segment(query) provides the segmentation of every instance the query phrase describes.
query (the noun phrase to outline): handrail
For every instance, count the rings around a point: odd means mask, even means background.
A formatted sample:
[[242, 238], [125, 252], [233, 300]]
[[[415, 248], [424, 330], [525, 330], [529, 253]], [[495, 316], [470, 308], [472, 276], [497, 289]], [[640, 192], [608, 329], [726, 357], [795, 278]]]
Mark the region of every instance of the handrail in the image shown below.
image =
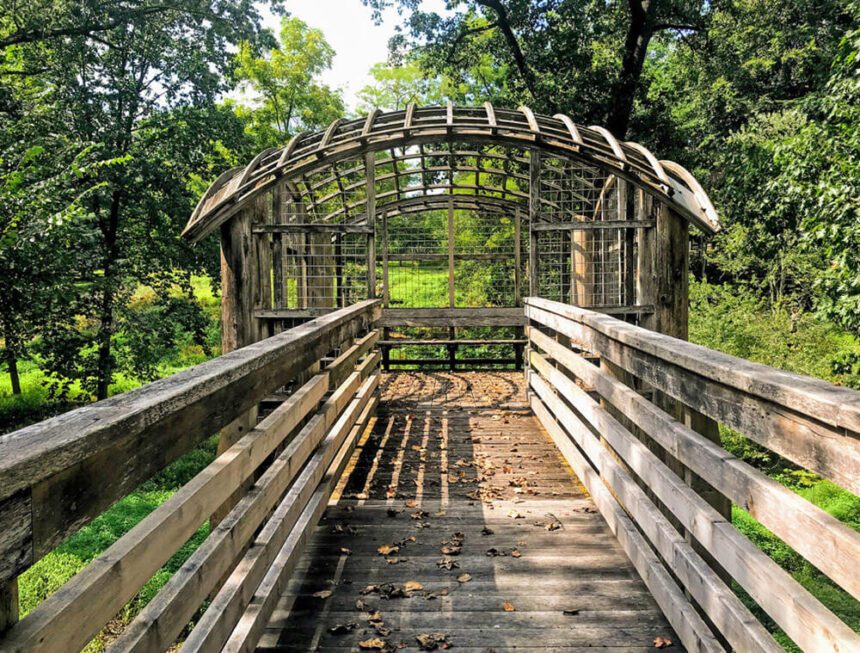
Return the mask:
[[[55, 643], [47, 643], [42, 635], [72, 628], [82, 633], [101, 628], [198, 527], [241, 486], [328, 392], [340, 389], [346, 398], [359, 390], [360, 381], [378, 368], [379, 354], [367, 357], [379, 337], [373, 326], [380, 314], [379, 300], [369, 300], [314, 319], [300, 326], [152, 384], [0, 437], [0, 581], [7, 583], [54, 546], [145, 480], [207, 437], [244, 414], [272, 392], [289, 383], [333, 350], [345, 349], [328, 367], [290, 395], [276, 410], [175, 495], [12, 629], [0, 648], [57, 650], [75, 639], [65, 633]], [[246, 540], [272, 506], [254, 509], [257, 516], [244, 526]], [[309, 456], [326, 432], [317, 429], [298, 455]], [[322, 423], [326, 429], [346, 405], [341, 401]], [[302, 458], [290, 461], [287, 482], [301, 465]], [[234, 532], [234, 547], [243, 543]], [[271, 502], [281, 496], [274, 491]]]
[[[746, 361], [647, 330], [595, 312], [543, 299], [525, 299], [528, 320], [531, 401], [535, 412], [595, 497], [608, 488], [610, 496], [597, 502], [610, 524], [617, 522], [617, 509], [636, 523], [720, 633], [737, 650], [781, 650], [726, 585], [725, 574], [737, 581], [804, 651], [850, 651], [860, 646], [860, 637], [731, 525], [714, 494], [714, 490], [744, 509], [853, 596], [860, 599], [860, 569], [844, 561], [860, 559], [860, 534], [720, 447], [715, 422], [724, 423], [778, 453], [856, 492], [859, 480], [857, 419], [860, 393]], [[685, 644], [692, 650], [698, 630], [690, 619], [669, 611], [677, 595], [665, 587], [651, 587]], [[636, 566], [640, 550], [620, 536]], [[637, 564], [647, 583], [654, 583], [653, 571]]]

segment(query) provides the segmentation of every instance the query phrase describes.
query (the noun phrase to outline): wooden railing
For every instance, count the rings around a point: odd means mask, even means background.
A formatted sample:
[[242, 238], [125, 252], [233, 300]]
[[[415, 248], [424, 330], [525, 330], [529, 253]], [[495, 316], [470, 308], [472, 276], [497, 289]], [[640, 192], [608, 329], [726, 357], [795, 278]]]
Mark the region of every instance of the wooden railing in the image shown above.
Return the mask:
[[856, 494], [860, 493], [860, 393], [725, 355], [590, 311], [541, 299], [527, 298], [530, 401], [534, 411], [589, 492], [685, 646], [691, 651], [783, 651], [732, 589], [740, 586], [803, 651], [860, 651], [860, 637], [731, 524], [728, 500], [739, 506], [856, 599], [860, 599], [860, 534], [719, 446], [718, 421], [776, 453]]
[[[227, 644], [234, 651], [253, 649], [283, 587], [375, 407], [379, 372], [378, 334], [374, 326], [380, 315], [379, 302], [366, 300], [155, 383], [0, 437], [0, 583], [13, 598], [16, 577], [58, 544], [134, 488], [212, 434], [241, 420], [263, 399], [284, 386], [292, 388], [285, 400], [259, 423], [240, 433], [239, 439], [218, 458], [0, 638], [0, 651], [77, 651], [92, 639], [172, 556], [220, 508], [224, 513], [203, 543], [111, 646], [114, 651], [163, 651], [169, 648], [208, 598], [212, 599], [184, 643], [183, 651], [209, 650]], [[340, 353], [320, 371], [320, 361], [331, 352]]]

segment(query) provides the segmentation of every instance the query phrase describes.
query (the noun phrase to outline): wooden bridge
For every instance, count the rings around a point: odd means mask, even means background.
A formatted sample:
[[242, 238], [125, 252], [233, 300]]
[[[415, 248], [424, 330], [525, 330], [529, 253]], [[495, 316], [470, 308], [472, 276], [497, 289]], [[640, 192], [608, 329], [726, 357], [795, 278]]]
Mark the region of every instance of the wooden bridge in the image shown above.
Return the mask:
[[[108, 641], [109, 651], [142, 651], [453, 650], [688, 651], [782, 651], [772, 634], [778, 626], [802, 651], [860, 652], [860, 637], [731, 524], [731, 506], [742, 508], [853, 598], [860, 600], [860, 533], [720, 447], [719, 427], [730, 428], [799, 467], [860, 494], [860, 393], [725, 355], [686, 342], [687, 228], [718, 229], [708, 200], [689, 174], [601, 131], [529, 112], [447, 107], [375, 115], [297, 140], [218, 180], [189, 223], [192, 236], [221, 227], [224, 355], [177, 375], [0, 437], [0, 651], [68, 651], [84, 648], [207, 521], [210, 533], [153, 599]], [[25, 617], [19, 619], [16, 577], [122, 497], [216, 432], [222, 437], [218, 458]], [[398, 257], [441, 261], [448, 280], [443, 306], [416, 306], [414, 278], [398, 286]], [[463, 305], [464, 261], [492, 269], [503, 299], [480, 306]], [[391, 220], [422, 211], [441, 222], [446, 242], [432, 251], [414, 229], [396, 230]], [[466, 247], [460, 212], [477, 212], [491, 258]], [[502, 352], [458, 357], [458, 350], [476, 350]], [[442, 157], [434, 142], [452, 145]]]

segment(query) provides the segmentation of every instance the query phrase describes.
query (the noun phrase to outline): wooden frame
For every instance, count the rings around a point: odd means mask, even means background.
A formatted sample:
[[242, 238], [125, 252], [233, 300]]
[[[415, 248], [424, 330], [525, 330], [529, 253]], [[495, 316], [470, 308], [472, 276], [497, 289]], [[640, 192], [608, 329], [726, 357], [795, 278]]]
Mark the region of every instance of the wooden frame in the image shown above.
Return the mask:
[[[738, 600], [725, 580], [733, 577], [804, 651], [848, 651], [860, 646], [860, 637], [734, 528], [695, 479], [701, 479], [742, 507], [856, 598], [860, 596], [860, 576], [843, 563], [860, 556], [860, 534], [719, 447], [695, 415], [717, 419], [792, 460], [856, 492], [860, 419], [860, 393], [744, 361], [572, 306], [535, 298], [525, 300], [529, 326], [532, 399], [534, 410], [578, 472], [591, 465], [597, 471], [582, 478], [593, 495], [609, 489], [619, 505], [642, 530], [707, 617], [736, 650], [782, 650]], [[689, 633], [692, 623], [679, 613], [674, 619], [666, 612], [689, 648], [699, 647], [700, 633]], [[611, 362], [611, 367], [596, 366], [583, 356], [587, 351]], [[613, 505], [598, 503], [610, 523], [617, 518]], [[818, 425], [814, 434], [803, 429], [812, 419]], [[636, 392], [640, 380], [647, 383], [647, 395]], [[672, 413], [679, 407], [688, 416], [678, 421]]]

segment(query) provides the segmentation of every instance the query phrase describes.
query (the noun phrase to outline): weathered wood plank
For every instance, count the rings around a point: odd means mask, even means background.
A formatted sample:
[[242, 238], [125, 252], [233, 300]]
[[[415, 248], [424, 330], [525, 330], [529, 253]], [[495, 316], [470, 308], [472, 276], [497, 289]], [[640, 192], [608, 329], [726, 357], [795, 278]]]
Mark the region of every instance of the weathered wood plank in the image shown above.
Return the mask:
[[852, 428], [860, 428], [860, 392], [743, 360], [660, 334], [650, 332], [610, 318], [541, 299], [528, 299], [528, 318], [557, 330], [591, 351], [595, 351], [663, 392], [702, 413], [741, 432], [760, 444], [856, 493], [860, 493], [860, 434]]
[[569, 464], [588, 491], [610, 528], [617, 538], [665, 615], [687, 649], [692, 652], [707, 651], [719, 652], [725, 650], [717, 640], [631, 520], [608, 490], [590, 464], [567, 436], [540, 397], [533, 394], [530, 399], [532, 409]]
[[727, 496], [856, 598], [860, 599], [860, 567], [844, 564], [844, 560], [860, 559], [860, 534], [790, 490], [729, 453], [712, 441], [671, 417], [641, 395], [534, 328], [528, 334], [536, 345], [582, 380], [624, 414], [668, 452], [712, 486]]
[[[332, 490], [340, 475], [339, 465], [345, 466], [358, 435], [354, 428], [364, 410], [368, 405], [379, 381], [378, 373], [366, 380], [350, 405], [331, 428], [322, 444], [241, 561], [200, 619], [183, 645], [183, 649], [192, 652], [219, 648], [227, 642], [226, 649], [231, 650], [227, 641], [237, 624], [243, 633], [241, 640], [253, 648], [271, 611], [256, 611], [260, 616], [252, 620], [242, 616], [250, 601], [252, 605], [260, 600], [274, 608], [274, 596], [270, 596], [273, 587], [280, 585], [280, 576], [290, 568], [283, 556], [284, 549], [294, 548], [299, 553], [320, 517]], [[334, 474], [325, 474], [334, 461], [336, 469]], [[270, 581], [266, 592], [267, 580], [273, 574], [277, 577]], [[286, 558], [297, 559], [292, 550]]]
[[417, 327], [421, 326], [456, 327], [481, 326], [523, 326], [527, 322], [521, 308], [507, 308], [456, 308], [384, 309], [378, 325], [384, 327]]
[[[860, 638], [763, 552], [739, 532], [701, 497], [583, 390], [536, 352], [532, 352], [532, 362], [544, 378], [533, 377], [532, 383], [546, 404], [550, 383], [600, 435], [714, 558], [786, 632], [804, 651], [850, 651], [860, 646]], [[732, 644], [741, 651], [763, 646], [778, 652], [779, 647], [749, 612], [720, 581], [730, 597], [718, 603], [710, 603], [717, 594], [713, 589], [701, 597], [698, 582], [684, 584]], [[577, 428], [575, 414], [559, 404], [557, 415], [565, 414], [564, 423], [607, 482], [646, 533], [651, 525], [647, 515], [636, 515], [634, 506], [641, 503], [645, 495], [593, 436], [588, 436], [588, 428]], [[792, 596], [792, 602], [785, 602], [786, 596]]]
[[[253, 534], [277, 502], [298, 471], [313, 453], [339, 415], [353, 399], [363, 379], [370, 375], [378, 364], [378, 354], [368, 358], [325, 402], [314, 417], [310, 419], [243, 498], [127, 628], [112, 647], [111, 651], [149, 651], [164, 650], [170, 646], [194, 614], [199, 606], [233, 565]], [[326, 374], [318, 376], [327, 384]]]

